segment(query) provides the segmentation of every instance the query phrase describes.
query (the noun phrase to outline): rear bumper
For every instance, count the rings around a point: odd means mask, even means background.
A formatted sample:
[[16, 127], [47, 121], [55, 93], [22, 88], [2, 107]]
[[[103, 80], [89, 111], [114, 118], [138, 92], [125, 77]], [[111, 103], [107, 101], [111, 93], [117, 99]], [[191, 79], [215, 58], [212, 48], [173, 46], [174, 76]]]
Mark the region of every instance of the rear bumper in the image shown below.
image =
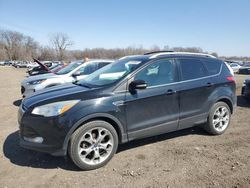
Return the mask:
[[243, 88], [242, 86], [242, 91], [241, 92], [242, 96], [249, 98], [250, 98], [250, 87], [248, 86], [244, 86]]

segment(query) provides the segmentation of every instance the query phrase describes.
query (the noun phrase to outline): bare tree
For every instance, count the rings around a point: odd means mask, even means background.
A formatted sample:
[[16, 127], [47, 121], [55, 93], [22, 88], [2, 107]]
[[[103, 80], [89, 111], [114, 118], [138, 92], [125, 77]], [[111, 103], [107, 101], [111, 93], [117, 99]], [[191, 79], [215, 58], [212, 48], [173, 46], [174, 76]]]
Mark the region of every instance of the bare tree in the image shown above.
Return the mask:
[[1, 41], [0, 43], [0, 61], [6, 60], [7, 58], [7, 57], [4, 47], [4, 45]]
[[58, 60], [64, 60], [65, 58], [65, 53], [68, 47], [72, 46], [73, 44], [73, 43], [70, 39], [67, 34], [63, 33], [56, 33], [51, 36], [50, 40], [57, 53]]
[[24, 52], [21, 54], [24, 56], [23, 59], [30, 60], [34, 57], [37, 57], [38, 55], [38, 48], [39, 46], [37, 42], [35, 41], [34, 40], [34, 39], [29, 36], [25, 36], [24, 40], [23, 38], [23, 43], [24, 49], [23, 47]]
[[23, 34], [22, 34], [18, 32], [7, 30], [1, 30], [0, 33], [0, 38], [1, 42], [3, 45], [6, 52], [6, 54], [9, 60], [14, 60], [18, 59], [18, 58], [20, 54], [20, 46], [22, 45], [22, 41], [24, 37]]
[[215, 52], [214, 52], [210, 54], [218, 58], [218, 54]]
[[48, 60], [55, 60], [56, 58], [56, 54], [55, 50], [50, 48], [51, 47], [46, 46], [45, 47], [41, 47], [39, 48], [39, 52], [38, 59], [43, 61]]
[[[67, 35], [63, 33], [56, 33], [50, 37], [51, 44], [53, 45], [53, 48], [48, 47], [44, 47], [40, 45], [31, 37], [15, 31], [7, 30], [0, 30], [0, 60], [32, 60], [32, 56], [38, 58], [41, 60], [66, 60], [83, 59], [84, 57], [93, 58], [107, 58], [114, 59], [122, 57], [127, 55], [142, 54], [152, 51], [163, 50], [170, 50], [183, 52], [184, 51], [189, 52], [208, 53], [210, 52], [203, 51], [203, 49], [199, 47], [171, 47], [166, 45], [162, 48], [156, 45], [155, 45], [148, 49], [141, 46], [131, 46], [124, 48], [114, 48], [110, 49], [104, 48], [95, 48], [91, 49], [87, 48], [83, 50], [69, 50], [69, 48], [73, 43]], [[250, 61], [250, 57], [241, 57], [234, 56], [230, 57], [221, 57], [219, 58], [230, 60], [246, 61]], [[218, 53], [214, 52], [209, 53], [217, 57], [218, 57]]]
[[16, 60], [20, 59], [25, 60], [30, 60], [33, 58], [32, 57], [36, 56], [38, 47], [38, 43], [34, 41], [34, 39], [29, 36], [26, 36], [21, 33], [15, 31], [5, 30], [1, 30], [0, 33], [0, 42], [5, 52], [8, 59], [11, 60]]

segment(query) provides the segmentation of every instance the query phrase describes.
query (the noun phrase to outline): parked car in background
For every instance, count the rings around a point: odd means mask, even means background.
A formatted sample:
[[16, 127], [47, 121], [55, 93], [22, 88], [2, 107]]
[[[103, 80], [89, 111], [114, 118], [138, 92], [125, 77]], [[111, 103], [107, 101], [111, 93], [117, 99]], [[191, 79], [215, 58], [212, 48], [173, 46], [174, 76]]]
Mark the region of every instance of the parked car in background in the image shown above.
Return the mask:
[[238, 74], [250, 74], [250, 62], [245, 62], [247, 63], [243, 63], [245, 64], [240, 68], [238, 72], [240, 73]]
[[51, 70], [49, 71], [56, 74], [59, 70], [60, 70], [67, 66], [69, 64], [63, 63], [61, 64], [59, 64], [53, 67], [48, 68]]
[[42, 89], [60, 85], [65, 83], [69, 83], [82, 79], [88, 75], [105, 66], [113, 62], [112, 60], [90, 60], [86, 62], [82, 61], [76, 61], [71, 63], [67, 66], [55, 73], [41, 74], [43, 75], [32, 76], [22, 81], [21, 86], [21, 92], [23, 96], [23, 97], [27, 97], [31, 95], [35, 92]]
[[38, 65], [34, 67], [27, 70], [27, 74], [28, 72], [29, 76], [32, 76], [42, 74], [51, 73], [52, 71], [50, 70], [58, 66], [62, 65], [62, 63], [61, 62], [57, 62], [49, 61], [43, 62], [43, 61], [41, 62], [35, 59], [34, 60], [37, 64]]
[[20, 130], [20, 145], [25, 148], [62, 156], [69, 154], [74, 163], [80, 168], [86, 170], [96, 169], [108, 163], [116, 152], [118, 145], [130, 141], [200, 125], [209, 133], [213, 135], [223, 134], [229, 126], [232, 113], [236, 104], [236, 87], [233, 75], [223, 61], [217, 59], [213, 56], [205, 54], [166, 52], [158, 52], [142, 55], [125, 57], [91, 74], [84, 79], [73, 84], [68, 84], [41, 91], [23, 100], [19, 110], [18, 119]]
[[236, 63], [231, 63], [230, 66], [233, 70], [234, 73], [238, 73], [240, 68], [242, 67], [238, 64]]
[[250, 100], [250, 78], [249, 78], [245, 80], [243, 85], [241, 93], [244, 98], [248, 100]]
[[2, 66], [8, 66], [12, 65], [12, 61], [1, 61], [0, 64]]
[[27, 68], [28, 63], [24, 61], [18, 61], [12, 65], [16, 68]]
[[228, 62], [225, 61], [225, 64], [228, 68], [233, 76], [234, 76], [234, 70], [233, 69]]
[[35, 62], [28, 62], [27, 67], [29, 69], [31, 69], [38, 66], [39, 65]]

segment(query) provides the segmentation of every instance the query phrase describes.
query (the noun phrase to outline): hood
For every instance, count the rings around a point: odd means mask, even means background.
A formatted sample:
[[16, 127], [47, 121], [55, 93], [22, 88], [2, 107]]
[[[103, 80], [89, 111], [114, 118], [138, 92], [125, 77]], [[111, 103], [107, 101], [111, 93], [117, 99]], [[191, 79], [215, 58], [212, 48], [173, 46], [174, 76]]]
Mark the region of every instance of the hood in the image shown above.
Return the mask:
[[39, 60], [35, 59], [34, 60], [35, 62], [39, 64], [41, 68], [47, 71], [49, 71], [49, 69], [46, 65], [41, 63]]
[[81, 86], [76, 85], [69, 83], [71, 84], [66, 84], [49, 88], [41, 90], [36, 92], [32, 95], [27, 98], [24, 99], [22, 103], [27, 108], [31, 108], [29, 107], [36, 105], [34, 106], [46, 104], [59, 101], [70, 100], [81, 99], [88, 95], [84, 95], [83, 97], [83, 93], [88, 93], [88, 91], [93, 91], [97, 89], [91, 89]]
[[53, 73], [49, 73], [45, 74], [42, 74], [29, 77], [27, 79], [23, 80], [22, 84], [23, 83], [25, 83], [37, 80], [45, 79], [52, 78], [57, 78], [63, 76], [61, 75], [57, 75]]

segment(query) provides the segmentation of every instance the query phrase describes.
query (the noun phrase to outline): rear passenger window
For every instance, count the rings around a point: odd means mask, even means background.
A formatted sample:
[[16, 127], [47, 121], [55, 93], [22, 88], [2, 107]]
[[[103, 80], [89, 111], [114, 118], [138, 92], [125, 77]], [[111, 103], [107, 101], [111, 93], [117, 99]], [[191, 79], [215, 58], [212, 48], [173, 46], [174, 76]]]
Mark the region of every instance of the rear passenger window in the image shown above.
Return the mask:
[[207, 76], [207, 72], [206, 69], [201, 61], [196, 59], [191, 59], [192, 58], [188, 59], [179, 59], [182, 75], [182, 80], [188, 80], [195, 79]]
[[211, 75], [218, 74], [220, 71], [221, 65], [221, 61], [217, 60], [209, 59], [204, 59], [202, 60], [206, 67], [209, 73], [209, 75]]

